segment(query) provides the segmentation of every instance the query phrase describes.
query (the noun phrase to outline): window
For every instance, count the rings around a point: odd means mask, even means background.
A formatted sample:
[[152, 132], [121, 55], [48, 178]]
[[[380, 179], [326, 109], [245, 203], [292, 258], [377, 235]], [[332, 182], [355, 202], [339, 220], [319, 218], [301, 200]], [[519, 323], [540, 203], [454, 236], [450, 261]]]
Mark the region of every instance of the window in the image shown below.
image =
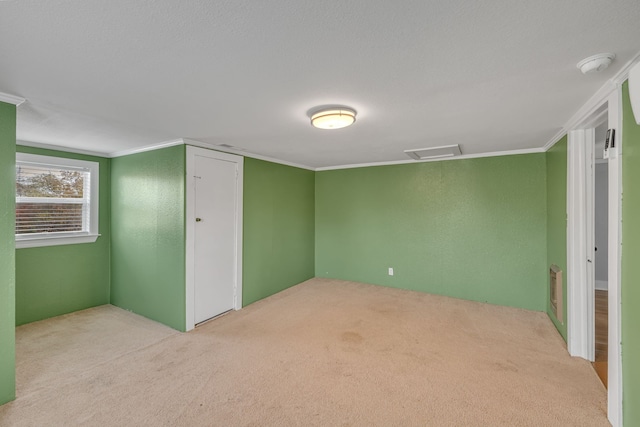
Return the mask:
[[98, 236], [98, 163], [64, 158], [16, 153], [16, 248], [95, 242]]

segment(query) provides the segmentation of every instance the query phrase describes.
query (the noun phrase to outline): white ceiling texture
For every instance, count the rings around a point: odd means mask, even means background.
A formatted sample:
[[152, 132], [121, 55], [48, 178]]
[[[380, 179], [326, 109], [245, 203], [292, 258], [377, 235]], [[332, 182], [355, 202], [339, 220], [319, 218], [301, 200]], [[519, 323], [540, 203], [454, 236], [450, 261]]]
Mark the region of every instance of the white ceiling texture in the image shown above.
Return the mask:
[[[28, 99], [18, 107], [17, 139], [109, 155], [184, 137], [215, 146], [227, 144], [250, 153], [314, 168], [409, 159], [403, 150], [459, 144], [464, 155], [542, 148], [598, 89], [640, 51], [640, 2], [636, 0], [494, 0], [483, 2], [464, 0], [217, 0], [9, 0], [0, 2], [0, 91]], [[334, 131], [311, 128], [307, 112], [314, 107], [329, 104], [346, 104], [359, 112], [354, 126]], [[582, 76], [575, 64], [584, 58], [602, 52], [614, 52], [617, 58], [606, 72]]]

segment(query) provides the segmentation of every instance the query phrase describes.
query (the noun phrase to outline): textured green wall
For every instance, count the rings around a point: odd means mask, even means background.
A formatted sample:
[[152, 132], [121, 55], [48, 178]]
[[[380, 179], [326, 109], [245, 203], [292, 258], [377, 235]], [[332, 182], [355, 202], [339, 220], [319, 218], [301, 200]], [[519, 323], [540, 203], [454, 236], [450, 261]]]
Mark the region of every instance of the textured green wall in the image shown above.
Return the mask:
[[[537, 154], [326, 171], [316, 173], [316, 276], [344, 279], [409, 289], [473, 300], [542, 311], [546, 310], [546, 191], [545, 154]], [[387, 267], [395, 268], [395, 276], [387, 276]]]
[[3, 404], [15, 398], [15, 245], [14, 231], [15, 227], [15, 164], [16, 106], [0, 102], [0, 404]]
[[621, 320], [623, 371], [623, 417], [625, 426], [640, 426], [640, 363], [640, 263], [637, 258], [640, 253], [640, 188], [640, 127], [635, 122], [629, 99], [628, 83], [624, 83], [623, 88], [623, 151], [622, 162], [623, 184], [622, 221], [622, 266], [621, 303], [622, 307]]
[[314, 172], [302, 169], [267, 162], [246, 157], [244, 162], [243, 287], [243, 306], [252, 303], [310, 278], [314, 277]]
[[567, 242], [566, 238], [567, 224], [567, 148], [567, 137], [565, 136], [546, 153], [547, 171], [547, 269], [553, 264], [559, 265], [563, 272], [563, 303], [564, 323], [559, 322], [552, 313], [549, 300], [548, 276], [547, 281], [546, 297], [547, 313], [565, 340], [567, 339], [567, 327], [566, 323], [567, 305]]
[[118, 306], [183, 331], [185, 326], [185, 146], [181, 145], [112, 159], [111, 163], [112, 231], [111, 260], [111, 303]]
[[110, 159], [57, 151], [17, 146], [19, 152], [99, 162], [99, 232], [101, 236], [93, 243], [78, 244], [20, 249], [16, 250], [16, 324], [19, 325], [95, 306], [109, 303], [110, 283]]

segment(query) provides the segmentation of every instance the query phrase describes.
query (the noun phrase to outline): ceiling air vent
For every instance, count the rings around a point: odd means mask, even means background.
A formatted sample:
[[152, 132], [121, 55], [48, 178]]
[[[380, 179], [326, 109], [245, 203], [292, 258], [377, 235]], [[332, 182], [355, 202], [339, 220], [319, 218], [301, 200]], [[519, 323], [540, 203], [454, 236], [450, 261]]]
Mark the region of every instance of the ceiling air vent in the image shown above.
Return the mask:
[[458, 144], [453, 145], [419, 149], [407, 150], [403, 151], [412, 158], [416, 160], [424, 160], [442, 158], [452, 157], [461, 155], [461, 151]]

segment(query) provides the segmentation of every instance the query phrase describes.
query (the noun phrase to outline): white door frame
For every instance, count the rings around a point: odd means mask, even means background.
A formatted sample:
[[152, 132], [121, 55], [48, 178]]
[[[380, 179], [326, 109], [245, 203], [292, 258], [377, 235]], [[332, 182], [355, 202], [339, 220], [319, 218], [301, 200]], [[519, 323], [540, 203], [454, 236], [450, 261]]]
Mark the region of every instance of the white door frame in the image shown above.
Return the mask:
[[202, 156], [236, 163], [237, 167], [236, 190], [237, 197], [236, 210], [235, 245], [236, 257], [234, 289], [234, 310], [242, 309], [242, 241], [243, 219], [243, 164], [244, 158], [240, 156], [192, 146], [186, 145], [186, 177], [185, 181], [186, 189], [186, 211], [185, 215], [186, 227], [185, 263], [186, 271], [185, 307], [186, 319], [186, 332], [195, 328], [195, 321], [195, 231], [195, 156]]
[[608, 116], [609, 128], [615, 129], [615, 147], [609, 150], [610, 154], [608, 167], [609, 217], [608, 231], [609, 239], [608, 248], [609, 254], [608, 263], [608, 418], [614, 427], [623, 426], [622, 404], [623, 400], [621, 330], [621, 277], [622, 233], [622, 102], [622, 89], [620, 84], [616, 88], [608, 98]]
[[602, 118], [605, 105], [609, 129], [615, 129], [615, 147], [609, 150], [608, 175], [609, 184], [608, 265], [608, 391], [608, 419], [614, 427], [622, 426], [622, 385], [621, 316], [620, 298], [621, 288], [621, 228], [622, 174], [621, 167], [622, 143], [622, 128], [621, 85], [617, 84], [610, 93], [602, 98], [602, 102], [590, 110], [568, 135], [567, 223], [567, 302], [568, 308], [567, 339], [569, 354], [590, 360], [594, 359], [595, 322], [594, 307], [594, 281], [589, 272], [593, 273], [593, 265], [588, 259], [593, 260], [593, 243], [590, 247], [588, 233], [594, 234], [586, 213], [593, 211], [588, 206], [593, 193], [593, 172], [588, 170], [593, 163], [589, 148], [593, 146], [593, 135], [591, 129]]
[[567, 333], [568, 350], [571, 355], [581, 357], [590, 361], [594, 361], [595, 316], [594, 309], [594, 293], [595, 289], [592, 246], [589, 242], [593, 242], [593, 170], [594, 128], [571, 130], [568, 135], [567, 196], [567, 296], [568, 300]]

